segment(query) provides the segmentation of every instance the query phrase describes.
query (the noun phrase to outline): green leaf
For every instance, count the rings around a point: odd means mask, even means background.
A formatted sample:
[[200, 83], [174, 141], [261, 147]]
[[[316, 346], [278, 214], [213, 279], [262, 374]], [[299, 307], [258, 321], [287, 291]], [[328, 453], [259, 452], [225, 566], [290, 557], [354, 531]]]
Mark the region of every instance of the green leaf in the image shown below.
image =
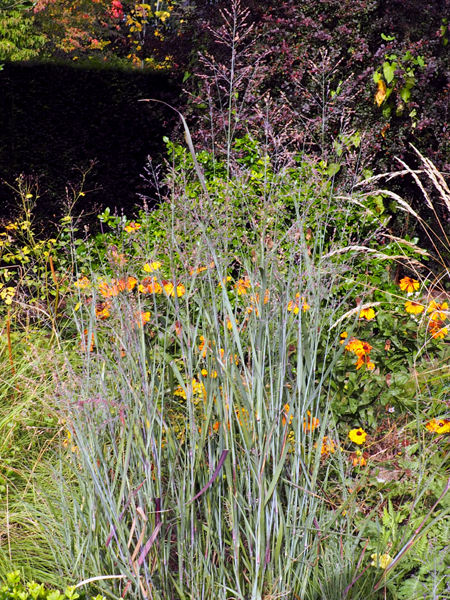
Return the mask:
[[400, 91], [399, 93], [403, 101], [406, 103], [409, 101], [411, 95], [411, 91], [405, 87], [403, 87]]
[[383, 65], [383, 73], [386, 80], [389, 85], [392, 82], [394, 78], [394, 74], [397, 67], [397, 63], [395, 62], [390, 63], [386, 61]]

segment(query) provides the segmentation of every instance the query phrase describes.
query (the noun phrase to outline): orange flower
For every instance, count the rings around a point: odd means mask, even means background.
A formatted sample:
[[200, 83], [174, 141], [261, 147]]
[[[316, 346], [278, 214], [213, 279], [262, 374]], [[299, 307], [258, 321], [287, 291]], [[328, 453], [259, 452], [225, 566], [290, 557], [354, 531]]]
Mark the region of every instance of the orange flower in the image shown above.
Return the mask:
[[347, 332], [343, 332], [340, 336], [342, 338], [340, 342], [340, 344], [346, 343], [345, 342], [345, 341], [348, 336]]
[[201, 353], [201, 355], [204, 359], [206, 357], [206, 353], [208, 348], [205, 344], [205, 339], [203, 335], [200, 335], [200, 342], [199, 349]]
[[360, 369], [363, 365], [366, 365], [367, 370], [374, 370], [375, 368], [375, 364], [370, 360], [370, 356], [368, 355], [363, 355], [359, 356], [358, 354], [358, 359], [356, 365], [356, 370]]
[[150, 321], [151, 313], [147, 311], [148, 312], [141, 312], [140, 315], [140, 319], [142, 323], [142, 325], [144, 325]]
[[435, 322], [431, 321], [428, 325], [428, 328], [434, 339], [441, 339], [445, 337], [448, 333], [448, 329], [442, 321]]
[[331, 453], [335, 453], [336, 449], [336, 446], [333, 440], [327, 436], [324, 436], [321, 447], [321, 455], [323, 455], [327, 456]]
[[99, 292], [104, 298], [108, 298], [117, 296], [119, 292], [118, 286], [116, 285], [114, 279], [110, 287], [106, 282], [99, 283]]
[[419, 303], [410, 301], [406, 301], [405, 304], [405, 309], [407, 313], [414, 314], [418, 314], [422, 313], [425, 309], [425, 307]]
[[[289, 404], [285, 404], [284, 407], [284, 413], [282, 419], [282, 425], [285, 426], [286, 422], [286, 418], [288, 415], [290, 408]], [[289, 423], [290, 425], [293, 419], [293, 415], [291, 414], [289, 421]]]
[[[81, 341], [81, 349], [86, 352], [86, 346], [88, 335], [88, 331], [86, 328], [84, 331], [84, 340]], [[94, 349], [95, 345], [94, 333], [92, 333], [91, 336], [91, 340], [89, 350], [91, 353]]]
[[357, 452], [351, 454], [350, 457], [352, 459], [352, 463], [354, 467], [359, 466], [363, 466], [367, 465], [367, 458], [369, 457], [368, 453], [364, 453], [359, 450], [355, 451]]
[[307, 413], [308, 417], [304, 419], [303, 428], [304, 432], [312, 431], [317, 427], [319, 426], [320, 422], [318, 418], [312, 417], [310, 412], [308, 409]]
[[237, 291], [238, 295], [245, 295], [247, 294], [247, 290], [250, 289], [251, 285], [250, 281], [247, 276], [243, 278], [239, 279], [235, 284], [235, 286], [234, 286]]
[[420, 289], [420, 284], [418, 280], [413, 279], [409, 277], [405, 277], [400, 280], [399, 284], [400, 288], [402, 291], [406, 291], [408, 293], [412, 293]]
[[151, 278], [144, 278], [138, 288], [141, 293], [151, 293], [158, 294], [162, 293], [163, 289], [156, 277]]
[[[137, 284], [137, 280], [133, 277], [129, 277], [126, 279], [120, 279], [117, 283], [118, 290], [121, 292], [126, 291], [132, 291], [136, 285]], [[114, 284], [114, 279], [113, 282]]]
[[432, 313], [430, 319], [435, 322], [440, 321], [444, 321], [448, 315], [446, 313], [440, 311], [448, 311], [448, 302], [443, 302], [442, 304], [432, 301], [429, 306], [427, 310], [428, 313]]

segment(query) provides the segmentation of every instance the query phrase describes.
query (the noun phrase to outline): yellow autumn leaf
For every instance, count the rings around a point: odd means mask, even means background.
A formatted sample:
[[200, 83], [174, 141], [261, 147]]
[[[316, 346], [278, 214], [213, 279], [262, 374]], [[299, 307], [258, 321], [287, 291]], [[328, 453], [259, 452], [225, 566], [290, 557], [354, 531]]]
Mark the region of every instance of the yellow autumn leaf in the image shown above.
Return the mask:
[[385, 82], [381, 79], [377, 82], [378, 90], [375, 96], [375, 103], [379, 106], [382, 104], [385, 98], [386, 94], [386, 86]]

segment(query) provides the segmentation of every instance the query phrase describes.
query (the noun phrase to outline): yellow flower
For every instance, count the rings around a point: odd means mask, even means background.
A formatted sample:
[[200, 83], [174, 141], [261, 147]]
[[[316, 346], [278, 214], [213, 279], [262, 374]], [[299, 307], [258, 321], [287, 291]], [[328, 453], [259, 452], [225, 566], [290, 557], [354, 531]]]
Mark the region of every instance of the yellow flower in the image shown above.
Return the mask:
[[425, 307], [419, 303], [410, 301], [406, 301], [405, 305], [405, 309], [407, 313], [414, 314], [418, 314], [422, 313], [425, 309]]
[[359, 445], [363, 444], [366, 440], [367, 434], [362, 428], [357, 428], [359, 429], [354, 429], [349, 432], [348, 436], [352, 442], [353, 442]]
[[400, 288], [402, 291], [406, 291], [408, 293], [412, 293], [420, 289], [420, 284], [418, 280], [413, 279], [409, 277], [405, 277], [400, 280], [399, 284]]
[[130, 233], [139, 230], [141, 227], [142, 226], [138, 223], [134, 222], [131, 222], [123, 228], [128, 233]]
[[82, 277], [82, 278], [77, 281], [73, 284], [74, 286], [75, 287], [79, 289], [85, 289], [89, 287], [90, 286], [90, 282], [88, 278], [85, 276]]
[[441, 311], [448, 311], [448, 302], [443, 302], [442, 304], [432, 301], [429, 306], [427, 310], [428, 313], [432, 313], [431, 320], [435, 322], [440, 321], [444, 321], [448, 315], [446, 313]]
[[450, 419], [433, 419], [426, 424], [426, 429], [432, 432], [440, 434], [446, 433], [450, 433]]
[[364, 318], [367, 320], [372, 320], [375, 316], [375, 310], [374, 312], [373, 308], [363, 308], [360, 313], [360, 317], [358, 318], [362, 319]]
[[343, 339], [340, 342], [340, 344], [343, 344], [348, 336], [347, 332], [344, 332], [339, 336]]
[[143, 325], [144, 325], [149, 322], [151, 315], [151, 313], [147, 311], [148, 312], [142, 312], [140, 313], [140, 317], [142, 324]]
[[151, 273], [159, 269], [160, 269], [162, 263], [158, 261], [154, 261], [154, 262], [144, 264], [143, 269], [146, 272]]
[[375, 553], [370, 556], [374, 560], [371, 562], [371, 566], [378, 567], [384, 569], [385, 569], [392, 563], [393, 559], [389, 554], [385, 554], [379, 555]]
[[179, 284], [175, 287], [173, 283], [171, 282], [163, 282], [163, 288], [166, 293], [170, 296], [175, 297], [175, 293], [179, 298], [185, 294], [185, 288], [183, 284]]

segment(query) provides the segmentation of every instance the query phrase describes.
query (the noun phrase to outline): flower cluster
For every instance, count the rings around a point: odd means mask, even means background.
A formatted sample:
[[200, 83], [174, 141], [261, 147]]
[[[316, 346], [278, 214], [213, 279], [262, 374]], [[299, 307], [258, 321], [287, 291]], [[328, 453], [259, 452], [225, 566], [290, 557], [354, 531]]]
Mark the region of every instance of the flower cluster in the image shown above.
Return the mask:
[[[300, 310], [300, 293], [296, 293], [295, 300], [291, 301], [290, 300], [287, 306], [287, 310], [293, 312], [294, 314], [298, 314]], [[304, 313], [305, 312], [310, 309], [310, 306], [307, 304], [305, 296], [301, 296], [302, 309]]]

